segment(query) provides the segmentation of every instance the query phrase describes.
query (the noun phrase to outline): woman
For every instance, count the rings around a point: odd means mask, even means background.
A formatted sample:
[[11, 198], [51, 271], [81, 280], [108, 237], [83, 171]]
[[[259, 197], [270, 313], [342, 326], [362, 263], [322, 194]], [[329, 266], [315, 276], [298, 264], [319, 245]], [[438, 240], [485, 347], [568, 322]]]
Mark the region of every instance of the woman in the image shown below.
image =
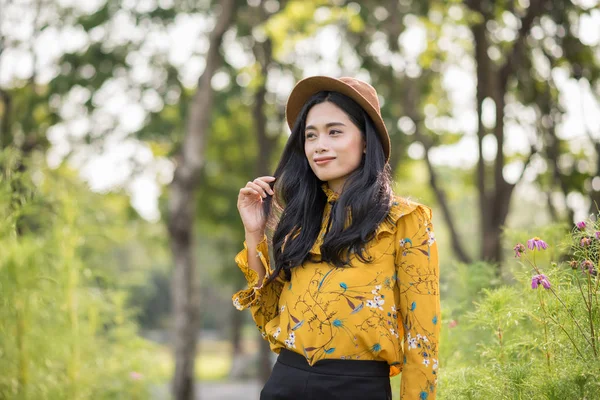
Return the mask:
[[392, 399], [389, 377], [402, 372], [401, 399], [434, 399], [436, 394], [440, 316], [437, 250], [429, 208], [396, 196], [392, 193], [389, 163], [390, 140], [380, 112], [377, 94], [373, 87], [358, 79], [317, 76], [304, 79], [295, 86], [287, 102], [286, 115], [291, 134], [274, 175], [256, 178], [239, 191], [238, 208], [245, 230], [245, 249], [237, 255], [236, 261], [248, 280], [249, 288], [233, 295], [234, 305], [240, 310], [250, 308], [256, 325], [278, 357], [270, 378], [261, 392], [261, 399]]

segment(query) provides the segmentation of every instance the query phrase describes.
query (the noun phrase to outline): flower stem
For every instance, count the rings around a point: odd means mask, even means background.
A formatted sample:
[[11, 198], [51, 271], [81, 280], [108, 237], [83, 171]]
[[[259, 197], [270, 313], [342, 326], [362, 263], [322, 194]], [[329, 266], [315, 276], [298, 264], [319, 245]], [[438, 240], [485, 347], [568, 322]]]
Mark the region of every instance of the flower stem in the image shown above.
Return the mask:
[[[547, 321], [545, 317], [542, 322], [544, 326], [545, 345], [547, 364], [549, 371], [551, 371], [550, 357], [550, 353], [548, 349], [549, 344], [548, 337]], [[538, 292], [538, 296], [543, 309], [545, 310], [544, 306], [543, 299], [541, 296], [541, 292], [539, 290]]]
[[589, 319], [591, 335], [592, 347], [594, 354], [595, 358], [598, 358], [595, 339], [594, 325], [592, 307], [592, 301], [593, 303], [592, 294], [592, 290], [591, 273], [589, 273], [587, 277], [588, 283], [588, 299], [589, 299], [587, 308], [588, 308]]
[[592, 344], [585, 334], [583, 330], [577, 321], [577, 320], [562, 300], [554, 290], [553, 288], [548, 289], [552, 292], [557, 299], [563, 306], [564, 308], [568, 313], [569, 314], [581, 333], [584, 338], [588, 343], [589, 345], [593, 347]]
[[500, 350], [500, 359], [503, 363], [504, 359], [504, 351], [503, 344], [502, 329], [500, 323], [498, 323], [498, 334]]
[[535, 262], [535, 251], [533, 254], [533, 261], [531, 260], [527, 257], [525, 257], [525, 259], [531, 266], [536, 272], [537, 274], [541, 274], [541, 272], [537, 266]]
[[576, 342], [573, 339], [569, 334], [565, 328], [553, 317], [548, 313], [543, 304], [542, 302], [542, 308], [546, 316], [550, 319], [558, 326], [562, 329], [562, 330], [567, 336], [573, 345], [578, 354], [580, 355], [582, 360], [585, 360], [585, 358], [577, 346]]
[[580, 292], [582, 296], [584, 302], [586, 306], [586, 308], [589, 308], [585, 294], [583, 292], [582, 286], [579, 278], [577, 274], [575, 276], [577, 281]]

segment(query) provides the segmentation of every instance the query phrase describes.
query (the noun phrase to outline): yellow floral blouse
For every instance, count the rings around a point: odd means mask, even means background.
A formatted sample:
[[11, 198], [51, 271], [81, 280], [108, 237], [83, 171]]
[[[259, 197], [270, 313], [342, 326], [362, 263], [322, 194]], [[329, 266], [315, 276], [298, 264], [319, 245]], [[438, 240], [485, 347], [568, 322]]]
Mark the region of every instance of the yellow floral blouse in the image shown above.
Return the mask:
[[[390, 377], [401, 373], [401, 399], [435, 399], [437, 382], [439, 329], [441, 322], [439, 295], [439, 274], [437, 246], [431, 221], [431, 211], [428, 207], [394, 196], [394, 201], [387, 218], [379, 225], [374, 239], [365, 246], [371, 263], [365, 264], [353, 255], [351, 268], [336, 268], [325, 262], [307, 262], [303, 265], [292, 269], [291, 282], [278, 278], [268, 284], [259, 284], [257, 274], [248, 267], [247, 245], [234, 259], [247, 278], [249, 288], [235, 293], [232, 299], [235, 307], [240, 310], [250, 308], [256, 325], [275, 353], [285, 348], [305, 356], [310, 366], [323, 359], [368, 360], [386, 361], [390, 366]], [[310, 252], [318, 256], [331, 211], [331, 204], [339, 196], [323, 184], [328, 200], [323, 215], [321, 231]], [[258, 255], [266, 270], [265, 279], [272, 273], [266, 236], [257, 247]]]

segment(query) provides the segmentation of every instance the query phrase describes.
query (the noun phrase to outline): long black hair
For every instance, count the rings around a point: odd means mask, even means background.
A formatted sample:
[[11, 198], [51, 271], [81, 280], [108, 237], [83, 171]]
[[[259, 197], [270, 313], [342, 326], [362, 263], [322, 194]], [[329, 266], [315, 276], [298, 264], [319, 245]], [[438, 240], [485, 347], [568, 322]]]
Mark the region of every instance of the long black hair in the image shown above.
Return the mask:
[[[329, 226], [321, 247], [321, 260], [339, 267], [350, 266], [350, 258], [353, 253], [364, 262], [369, 262], [364, 253], [364, 245], [374, 237], [377, 227], [387, 216], [390, 210], [392, 194], [390, 168], [386, 161], [382, 145], [373, 122], [366, 112], [352, 99], [337, 92], [322, 91], [314, 95], [307, 101], [296, 120], [274, 175], [276, 179], [274, 185], [275, 199], [268, 197], [263, 204], [265, 215], [269, 216], [270, 225], [274, 232], [272, 238], [274, 273], [269, 277], [272, 281], [283, 269], [286, 281], [291, 279], [291, 268], [302, 264], [309, 259], [309, 252], [315, 242], [320, 231], [323, 213], [328, 198], [320, 186], [325, 182], [318, 179], [311, 168], [305, 154], [305, 128], [307, 114], [314, 105], [325, 102], [331, 102], [345, 112], [353, 123], [359, 128], [366, 142], [366, 152], [363, 156], [360, 165], [345, 181], [342, 192], [332, 206]], [[349, 215], [352, 222], [346, 230], [345, 225]], [[272, 200], [275, 206], [271, 210]]]

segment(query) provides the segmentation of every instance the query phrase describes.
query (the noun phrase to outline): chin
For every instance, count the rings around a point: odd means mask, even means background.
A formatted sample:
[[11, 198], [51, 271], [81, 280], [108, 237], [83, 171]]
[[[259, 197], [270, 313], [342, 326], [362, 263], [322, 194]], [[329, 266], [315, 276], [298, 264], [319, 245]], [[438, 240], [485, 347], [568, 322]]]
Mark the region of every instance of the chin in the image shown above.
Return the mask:
[[323, 174], [319, 175], [316, 175], [318, 179], [324, 182], [327, 182], [335, 180], [340, 178], [344, 175], [340, 175], [336, 174], [335, 175], [331, 174]]
[[311, 165], [311, 168], [316, 177], [320, 180], [324, 182], [326, 182], [338, 179], [348, 175], [352, 171], [328, 171], [320, 170], [318, 167], [313, 169]]
[[326, 182], [328, 181], [336, 178], [336, 175], [328, 173], [325, 174], [321, 172], [322, 173], [318, 173], [313, 170], [313, 172], [318, 179], [324, 182]]

